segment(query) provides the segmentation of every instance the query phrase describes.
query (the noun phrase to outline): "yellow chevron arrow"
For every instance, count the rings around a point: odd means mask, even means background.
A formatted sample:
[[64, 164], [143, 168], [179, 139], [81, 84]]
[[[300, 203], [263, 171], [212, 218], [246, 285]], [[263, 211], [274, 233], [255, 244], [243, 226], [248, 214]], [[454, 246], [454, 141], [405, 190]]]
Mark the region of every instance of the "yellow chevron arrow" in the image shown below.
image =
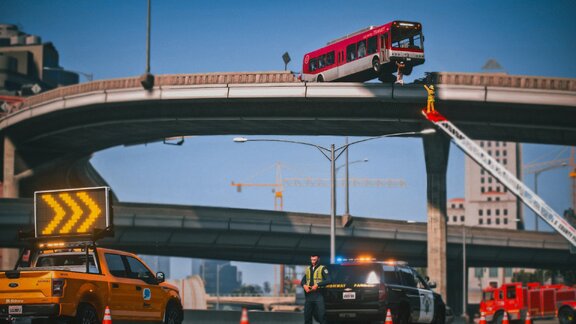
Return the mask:
[[84, 233], [88, 231], [92, 225], [96, 220], [100, 214], [101, 210], [95, 202], [91, 198], [88, 194], [84, 192], [79, 192], [81, 193], [77, 193], [77, 197], [90, 209], [90, 214], [87, 220], [83, 222], [76, 232], [80, 233]]
[[69, 220], [62, 228], [59, 233], [61, 234], [65, 234], [70, 233], [70, 232], [75, 224], [77, 223], [81, 216], [83, 211], [80, 207], [68, 193], [62, 193], [64, 194], [60, 194], [60, 198], [72, 209], [73, 213], [72, 217]]
[[41, 196], [43, 200], [47, 203], [54, 212], [54, 217], [50, 223], [46, 227], [42, 232], [43, 235], [48, 235], [52, 234], [55, 228], [57, 227], [64, 217], [66, 213], [60, 204], [49, 194], [46, 194]]

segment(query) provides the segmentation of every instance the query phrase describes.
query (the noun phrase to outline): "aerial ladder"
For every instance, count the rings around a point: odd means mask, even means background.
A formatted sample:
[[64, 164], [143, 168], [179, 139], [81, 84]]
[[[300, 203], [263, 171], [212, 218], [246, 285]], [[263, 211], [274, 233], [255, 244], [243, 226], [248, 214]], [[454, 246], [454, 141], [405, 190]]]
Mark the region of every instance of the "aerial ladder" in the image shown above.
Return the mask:
[[424, 109], [422, 112], [425, 117], [448, 135], [460, 149], [504, 185], [509, 190], [517, 196], [531, 209], [541, 218], [545, 221], [555, 230], [563, 236], [574, 246], [576, 246], [576, 229], [557, 213], [543, 200], [517, 178], [501, 164], [471, 139], [467, 137], [464, 133], [437, 111], [433, 108]]

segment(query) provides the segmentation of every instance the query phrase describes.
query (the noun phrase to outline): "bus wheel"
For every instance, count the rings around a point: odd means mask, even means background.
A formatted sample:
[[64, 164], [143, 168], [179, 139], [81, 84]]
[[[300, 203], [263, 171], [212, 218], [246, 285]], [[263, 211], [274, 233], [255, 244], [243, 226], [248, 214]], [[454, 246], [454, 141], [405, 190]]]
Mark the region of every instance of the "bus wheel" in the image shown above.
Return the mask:
[[318, 76], [316, 81], [319, 82], [324, 82], [324, 79], [322, 75], [320, 75]]
[[381, 69], [380, 62], [378, 57], [374, 57], [373, 61], [372, 62], [372, 67], [374, 72], [378, 75], [380, 75]]

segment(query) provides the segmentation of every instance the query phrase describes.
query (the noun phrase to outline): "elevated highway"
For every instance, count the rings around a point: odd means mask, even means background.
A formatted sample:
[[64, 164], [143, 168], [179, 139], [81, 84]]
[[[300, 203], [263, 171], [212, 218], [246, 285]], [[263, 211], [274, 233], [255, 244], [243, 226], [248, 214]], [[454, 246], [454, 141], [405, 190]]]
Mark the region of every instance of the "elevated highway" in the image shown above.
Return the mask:
[[[353, 83], [301, 83], [288, 72], [264, 72], [260, 73], [231, 73], [192, 75], [162, 75], [156, 77], [156, 87], [151, 91], [142, 90], [136, 78], [97, 81], [61, 88], [32, 97], [0, 116], [0, 133], [4, 138], [4, 160], [14, 160], [14, 166], [4, 170], [5, 181], [12, 182], [10, 172], [16, 176], [15, 182], [21, 184], [22, 195], [29, 196], [33, 188], [54, 186], [54, 176], [39, 182], [40, 177], [58, 173], [78, 178], [82, 176], [70, 171], [94, 152], [116, 146], [151, 142], [174, 136], [240, 134], [373, 136], [387, 133], [421, 130], [424, 122], [419, 112], [426, 100], [426, 94], [421, 85], [398, 86], [387, 84]], [[576, 145], [576, 80], [496, 74], [434, 73], [429, 79], [437, 85], [438, 109], [473, 139]], [[65, 171], [56, 172], [64, 164]]]
[[[228, 208], [130, 203], [114, 203], [113, 208], [116, 234], [114, 239], [102, 240], [101, 245], [133, 251], [144, 254], [205, 258], [283, 264], [308, 264], [309, 253], [317, 249], [328, 257], [329, 225], [329, 216], [325, 215]], [[555, 233], [520, 231], [471, 227], [466, 229], [467, 261], [469, 267], [496, 267], [572, 268], [576, 261], [576, 255], [570, 254], [567, 241]], [[426, 266], [427, 227], [425, 223], [409, 223], [402, 221], [362, 218], [357, 217], [351, 228], [337, 228], [337, 252], [343, 256], [356, 256], [363, 253], [382, 259], [401, 259], [417, 266]], [[31, 199], [0, 199], [0, 247], [18, 247], [25, 243], [17, 240], [16, 233], [18, 228], [31, 229], [33, 218], [33, 204]], [[447, 257], [449, 263], [462, 261], [462, 226], [448, 226]]]
[[[156, 141], [168, 137], [187, 135], [261, 134], [278, 135], [333, 135], [372, 136], [395, 132], [416, 131], [428, 126], [419, 113], [426, 100], [426, 93], [420, 85], [404, 85], [345, 83], [301, 83], [288, 72], [263, 72], [259, 73], [230, 73], [195, 75], [156, 75], [154, 90], [148, 91], [141, 89], [137, 78], [97, 81], [58, 89], [29, 98], [0, 117], [0, 135], [3, 139], [2, 180], [5, 197], [30, 197], [34, 190], [96, 185], [101, 185], [103, 181], [88, 163], [93, 152], [120, 145], [131, 145]], [[427, 81], [437, 86], [437, 108], [471, 138], [477, 139], [572, 145], [576, 145], [576, 80], [499, 74], [433, 73]], [[440, 293], [446, 294], [447, 263], [454, 259], [454, 243], [450, 243], [452, 229], [446, 227], [446, 173], [450, 142], [442, 133], [423, 138], [427, 175], [428, 218], [426, 235], [404, 241], [389, 233], [386, 241], [386, 228], [375, 234], [382, 241], [375, 241], [369, 236], [360, 236], [363, 246], [372, 247], [376, 256], [403, 256], [409, 260], [421, 260], [423, 255], [435, 261], [428, 270], [431, 277], [437, 278]], [[251, 232], [251, 239], [241, 235], [238, 241], [232, 234], [217, 238], [223, 242], [231, 241], [229, 248], [206, 251], [199, 242], [197, 253], [208, 253], [212, 258], [233, 250], [240, 259], [252, 259], [262, 262], [301, 263], [295, 259], [279, 260], [276, 255], [293, 251], [304, 252], [312, 246], [328, 246], [326, 236], [308, 232], [280, 240], [284, 235], [259, 236], [257, 232]], [[157, 227], [148, 232], [126, 231], [126, 237], [158, 237], [158, 244], [152, 252], [156, 254], [187, 250], [194, 246], [185, 242], [187, 237], [214, 239], [213, 233], [181, 234], [180, 230]], [[485, 233], [485, 240], [498, 242], [506, 248], [488, 244], [489, 248], [479, 248], [486, 256], [475, 261], [479, 265], [506, 261], [510, 265], [524, 263], [515, 261], [522, 253], [508, 244], [508, 237], [527, 234], [511, 232], [498, 241], [497, 234]], [[260, 249], [257, 243], [261, 241], [279, 242], [276, 250]], [[129, 248], [139, 244], [121, 240], [114, 243]], [[244, 224], [248, 233], [250, 226], [261, 228], [266, 224]], [[358, 243], [347, 244], [345, 239], [338, 243], [344, 248]], [[172, 238], [181, 238], [181, 244], [172, 244]], [[156, 219], [156, 223], [166, 223], [166, 219]], [[420, 242], [414, 247], [408, 242]], [[234, 251], [232, 243], [240, 247]], [[532, 257], [540, 250], [533, 250]]]

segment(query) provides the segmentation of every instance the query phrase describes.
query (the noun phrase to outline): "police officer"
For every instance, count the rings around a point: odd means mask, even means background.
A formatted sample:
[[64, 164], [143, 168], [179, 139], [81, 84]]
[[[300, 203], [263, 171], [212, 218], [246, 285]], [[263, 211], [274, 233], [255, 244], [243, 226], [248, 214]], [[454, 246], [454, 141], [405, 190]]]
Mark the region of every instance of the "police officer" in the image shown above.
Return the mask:
[[330, 283], [330, 278], [329, 273], [326, 267], [319, 264], [319, 258], [318, 254], [312, 254], [310, 257], [311, 265], [306, 268], [305, 274], [302, 279], [301, 284], [305, 292], [305, 305], [304, 310], [305, 320], [305, 324], [312, 324], [312, 316], [321, 324], [326, 324], [324, 297], [318, 289]]

